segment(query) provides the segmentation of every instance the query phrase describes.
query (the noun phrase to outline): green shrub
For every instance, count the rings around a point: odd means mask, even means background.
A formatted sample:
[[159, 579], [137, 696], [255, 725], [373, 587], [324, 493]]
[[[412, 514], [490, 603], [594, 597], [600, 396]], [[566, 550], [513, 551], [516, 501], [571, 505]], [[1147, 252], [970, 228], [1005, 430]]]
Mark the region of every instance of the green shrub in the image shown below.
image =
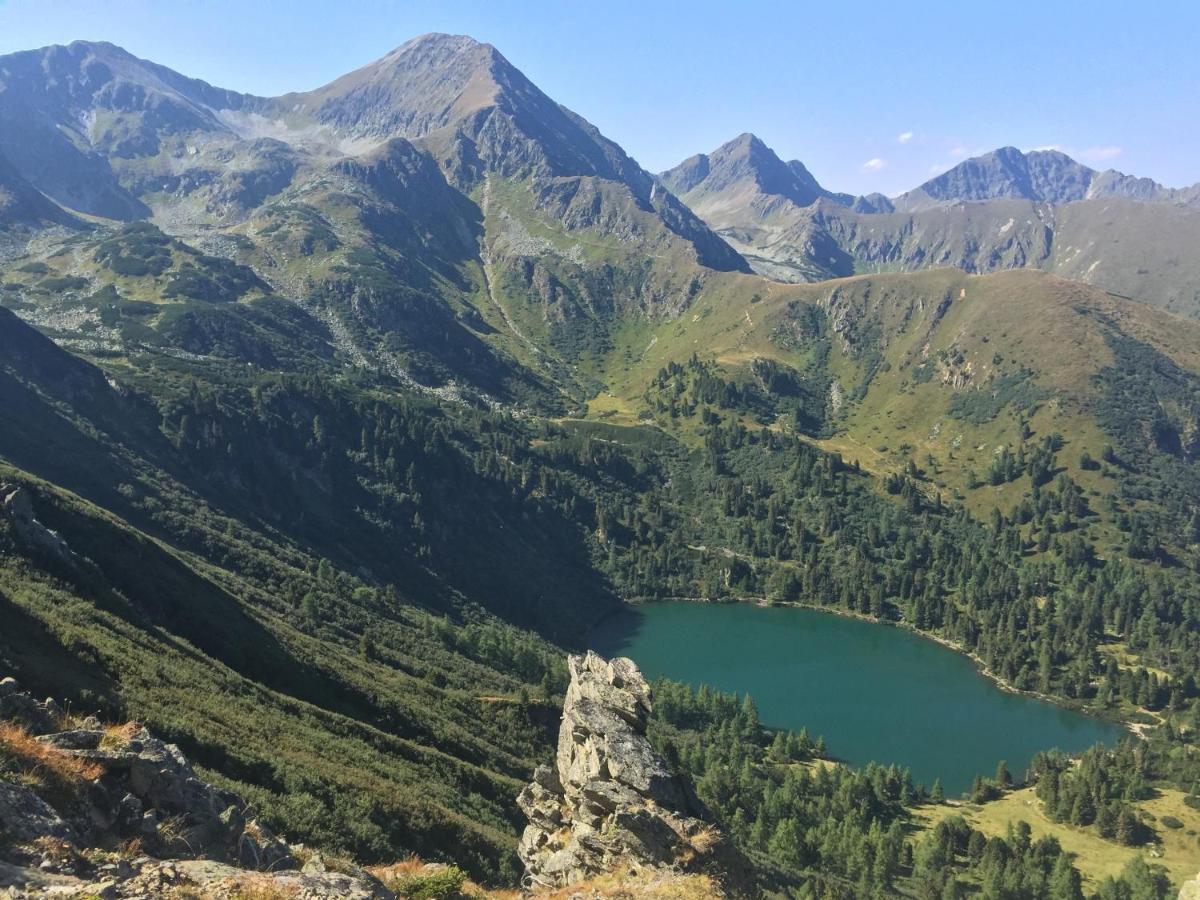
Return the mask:
[[460, 896], [466, 877], [466, 873], [454, 865], [431, 872], [420, 872], [409, 875], [402, 875], [393, 880], [390, 887], [398, 896], [414, 900], [447, 900]]
[[992, 420], [1010, 404], [1019, 411], [1029, 410], [1048, 396], [1049, 392], [1036, 386], [1033, 381], [1033, 372], [1024, 369], [1012, 374], [1002, 375], [975, 389], [955, 394], [949, 406], [949, 415], [953, 418], [976, 425], [982, 425]]

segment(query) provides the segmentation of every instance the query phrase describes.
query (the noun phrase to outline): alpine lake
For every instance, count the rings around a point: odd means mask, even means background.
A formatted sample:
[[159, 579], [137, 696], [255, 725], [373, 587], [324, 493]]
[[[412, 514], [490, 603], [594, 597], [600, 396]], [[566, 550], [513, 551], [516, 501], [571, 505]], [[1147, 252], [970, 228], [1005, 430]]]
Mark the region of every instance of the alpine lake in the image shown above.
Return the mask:
[[746, 603], [717, 604], [668, 602], [629, 606], [601, 621], [591, 633], [590, 646], [603, 655], [632, 657], [650, 681], [662, 677], [753, 697], [765, 726], [824, 736], [830, 756], [855, 766], [874, 762], [909, 767], [915, 782], [931, 785], [940, 776], [948, 797], [966, 792], [976, 774], [991, 777], [1002, 759], [1019, 779], [1036, 752], [1055, 748], [1074, 753], [1098, 743], [1114, 745], [1125, 731], [1121, 726], [1029, 696], [1007, 691], [979, 672], [969, 657], [907, 630], [800, 607], [760, 607]]

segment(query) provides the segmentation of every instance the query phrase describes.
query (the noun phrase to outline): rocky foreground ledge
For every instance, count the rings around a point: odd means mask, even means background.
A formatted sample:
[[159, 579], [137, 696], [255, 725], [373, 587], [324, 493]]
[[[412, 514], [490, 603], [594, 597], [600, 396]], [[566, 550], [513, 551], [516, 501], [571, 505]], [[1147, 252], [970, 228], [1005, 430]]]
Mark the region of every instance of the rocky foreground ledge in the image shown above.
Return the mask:
[[[397, 897], [482, 897], [490, 894], [458, 880], [448, 892], [430, 893], [424, 887], [458, 870], [412, 861], [369, 872], [346, 860], [325, 861], [319, 853], [272, 834], [237, 794], [211, 785], [199, 777], [180, 749], [137, 725], [106, 726], [94, 717], [70, 717], [52, 700], [38, 701], [7, 677], [0, 681], [0, 897], [153, 898], [268, 898], [382, 900]], [[566, 695], [555, 766], [541, 766], [517, 801], [530, 820], [518, 848], [527, 870], [525, 893], [594, 898], [641, 896], [704, 898], [752, 896], [751, 869], [711, 821], [687, 783], [673, 775], [646, 738], [652, 692], [636, 666], [626, 658], [607, 661], [591, 653], [570, 658], [571, 683]]]
[[124, 897], [213, 897], [380, 898], [394, 896], [380, 881], [362, 870], [330, 872], [318, 854], [285, 842], [256, 820], [245, 802], [235, 793], [212, 786], [199, 777], [177, 746], [160, 741], [140, 726], [106, 727], [95, 718], [71, 719], [52, 700], [36, 701], [11, 678], [0, 679], [0, 897], [83, 897], [106, 900]]
[[555, 767], [541, 766], [517, 800], [529, 821], [519, 845], [528, 890], [563, 888], [617, 870], [699, 873], [710, 876], [728, 895], [747, 896], [754, 894], [749, 867], [714, 824], [688, 785], [673, 774], [645, 737], [652, 699], [649, 685], [633, 661], [621, 658], [608, 661], [591, 652], [569, 658], [571, 681], [565, 699]]

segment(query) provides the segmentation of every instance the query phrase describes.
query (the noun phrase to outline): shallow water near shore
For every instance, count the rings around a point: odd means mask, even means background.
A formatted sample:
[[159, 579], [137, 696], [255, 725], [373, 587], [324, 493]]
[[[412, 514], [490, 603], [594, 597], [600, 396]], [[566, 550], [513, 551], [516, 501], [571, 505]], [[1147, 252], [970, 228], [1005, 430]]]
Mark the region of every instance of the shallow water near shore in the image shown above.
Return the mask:
[[602, 621], [590, 635], [591, 648], [609, 656], [631, 656], [650, 680], [661, 676], [753, 696], [765, 726], [798, 730], [806, 726], [811, 736], [824, 735], [830, 754], [856, 766], [872, 761], [909, 766], [915, 781], [929, 785], [939, 776], [949, 797], [966, 791], [976, 773], [990, 777], [1002, 759], [1018, 779], [1036, 752], [1056, 747], [1074, 753], [1100, 742], [1112, 745], [1125, 733], [1121, 726], [1031, 697], [1006, 691], [980, 673], [968, 657], [906, 630], [804, 608], [761, 608], [747, 604], [680, 603], [652, 603], [625, 609]]

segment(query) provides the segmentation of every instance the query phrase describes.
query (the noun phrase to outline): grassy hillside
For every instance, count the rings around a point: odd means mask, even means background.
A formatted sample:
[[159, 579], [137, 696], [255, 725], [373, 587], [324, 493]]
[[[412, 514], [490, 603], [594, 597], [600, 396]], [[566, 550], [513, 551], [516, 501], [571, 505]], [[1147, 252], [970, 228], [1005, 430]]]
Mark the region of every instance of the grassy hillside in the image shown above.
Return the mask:
[[[1042, 484], [1062, 472], [1078, 483], [1096, 508], [1094, 540], [1106, 555], [1121, 552], [1114, 519], [1144, 505], [1135, 497], [1121, 499], [1127, 467], [1103, 462], [1107, 447], [1126, 442], [1128, 451], [1187, 461], [1192, 457], [1179, 438], [1195, 429], [1194, 412], [1177, 404], [1165, 404], [1166, 430], [1159, 441], [1128, 430], [1119, 438], [1113, 415], [1111, 373], [1121, 369], [1112, 346], [1118, 340], [1160, 355], [1186, 373], [1200, 369], [1197, 326], [1079, 284], [1034, 272], [1020, 271], [980, 277], [948, 269], [914, 275], [863, 276], [808, 286], [782, 285], [728, 275], [710, 284], [686, 314], [668, 323], [628, 325], [619, 337], [624, 346], [608, 356], [598, 377], [609, 386], [589, 404], [589, 418], [620, 423], [653, 421], [680, 435], [702, 432], [702, 403], [686, 415], [663, 413], [650, 388], [662, 367], [696, 356], [715, 364], [722, 376], [760, 395], [750, 420], [807, 436], [874, 474], [915, 473], [925, 493], [957, 499], [981, 517], [996, 507], [1007, 513], [1031, 496], [1034, 484], [1024, 462], [995, 478], [1003, 456], [1028, 457], [1047, 436], [1059, 435], [1054, 471], [1037, 474]], [[1121, 403], [1148, 410], [1155, 404], [1153, 389], [1138, 397], [1121, 388]]]
[[[382, 860], [403, 848], [454, 858], [484, 877], [514, 877], [515, 793], [532, 766], [547, 753], [552, 714], [540, 704], [561, 686], [561, 651], [498, 618], [487, 606], [553, 634], [571, 635], [612, 601], [600, 581], [583, 579], [571, 540], [542, 515], [522, 525], [509, 489], [474, 464], [473, 454], [440, 426], [395, 401], [352, 421], [374, 423], [359, 463], [342, 454], [344, 404], [373, 402], [331, 385], [267, 383], [216, 393], [187, 376], [158, 369], [144, 373], [145, 393], [126, 382], [115, 388], [100, 371], [65, 353], [5, 312], [0, 312], [0, 392], [8, 423], [0, 438], [1, 480], [32, 495], [38, 526], [0, 515], [0, 600], [6, 625], [0, 636], [2, 665], [32, 685], [114, 718], [136, 716], [183, 745], [202, 764], [258, 799], [269, 818], [304, 838]], [[437, 483], [460, 491], [474, 479], [475, 508], [445, 516]], [[28, 533], [45, 525], [61, 535], [73, 552], [68, 558], [46, 553]], [[344, 465], [383, 469], [420, 487], [399, 493]], [[511, 524], [508, 536], [480, 543], [480, 514], [491, 510]], [[551, 607], [537, 603], [539, 567], [560, 593]], [[569, 575], [533, 563], [544, 557], [558, 560]], [[462, 572], [461, 584], [443, 580], [438, 573]], [[452, 561], [466, 552], [474, 563], [469, 569]], [[476, 536], [455, 533], [457, 516]]]

